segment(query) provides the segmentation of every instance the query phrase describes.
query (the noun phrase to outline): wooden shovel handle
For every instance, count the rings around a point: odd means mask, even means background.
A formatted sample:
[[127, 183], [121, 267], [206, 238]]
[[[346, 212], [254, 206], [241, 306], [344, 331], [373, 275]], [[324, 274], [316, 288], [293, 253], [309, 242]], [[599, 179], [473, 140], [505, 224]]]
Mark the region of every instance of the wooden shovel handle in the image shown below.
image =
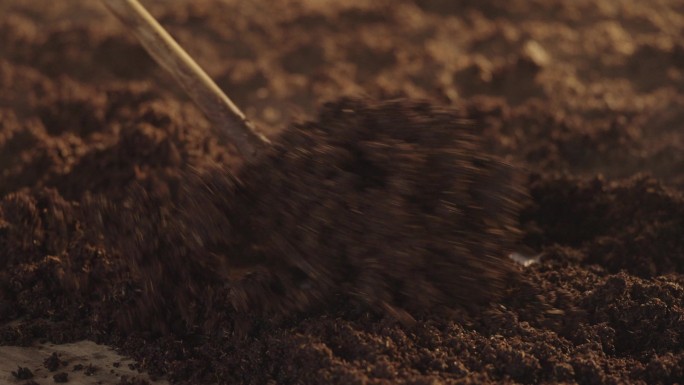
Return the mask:
[[239, 109], [205, 72], [156, 20], [137, 0], [102, 0], [109, 9], [134, 33], [148, 53], [176, 80], [212, 123], [219, 132], [232, 142], [245, 159], [252, 159], [264, 148], [270, 144], [269, 140], [256, 130], [254, 126]]

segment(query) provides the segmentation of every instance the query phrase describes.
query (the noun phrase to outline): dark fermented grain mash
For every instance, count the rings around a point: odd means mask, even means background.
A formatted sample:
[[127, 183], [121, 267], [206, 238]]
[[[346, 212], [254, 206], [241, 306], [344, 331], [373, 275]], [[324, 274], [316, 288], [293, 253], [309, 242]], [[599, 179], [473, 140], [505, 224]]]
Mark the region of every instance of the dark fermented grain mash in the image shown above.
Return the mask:
[[[637, 1], [544, 1], [524, 3], [480, 1], [284, 1], [280, 2], [178, 1], [151, 9], [254, 121], [273, 132], [294, 119], [300, 123], [274, 147], [273, 167], [246, 166], [236, 181], [221, 166], [239, 168], [232, 154], [214, 140], [205, 119], [98, 3], [29, 1], [0, 3], [0, 248], [0, 345], [26, 345], [45, 340], [57, 343], [88, 339], [113, 345], [135, 358], [140, 368], [179, 383], [407, 383], [675, 383], [684, 378], [684, 93], [683, 11], [676, 1], [662, 1], [659, 8]], [[470, 286], [493, 289], [461, 291], [431, 286], [431, 274], [451, 275], [452, 270], [434, 264], [433, 255], [468, 253], [499, 256], [509, 250], [542, 255], [540, 263], [524, 269], [507, 265]], [[361, 93], [375, 100], [407, 97], [431, 102], [372, 102], [339, 98]], [[407, 219], [394, 210], [400, 204], [415, 204], [427, 217]], [[530, 193], [511, 202], [487, 201], [488, 190], [510, 187], [499, 197]], [[450, 232], [466, 233], [467, 248], [449, 249]], [[421, 256], [404, 266], [387, 250]], [[299, 249], [273, 257], [294, 236]], [[368, 231], [373, 220], [390, 224], [381, 231]], [[522, 166], [520, 176], [494, 158]], [[434, 191], [461, 191], [448, 198], [428, 195]], [[440, 203], [459, 209], [446, 217]], [[431, 128], [441, 136], [431, 136], [415, 127]], [[434, 175], [460, 175], [467, 183]], [[349, 232], [334, 232], [335, 226], [350, 226]]]

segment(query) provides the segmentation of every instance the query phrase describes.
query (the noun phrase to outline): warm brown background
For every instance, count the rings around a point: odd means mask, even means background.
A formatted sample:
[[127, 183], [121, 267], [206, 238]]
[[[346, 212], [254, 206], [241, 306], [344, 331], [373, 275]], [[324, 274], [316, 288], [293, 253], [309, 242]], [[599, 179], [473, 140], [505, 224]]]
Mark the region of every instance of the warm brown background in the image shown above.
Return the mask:
[[249, 337], [125, 334], [109, 324], [108, 316], [128, 298], [120, 286], [97, 285], [89, 295], [64, 293], [60, 281], [65, 265], [106, 271], [106, 258], [94, 251], [69, 244], [64, 228], [76, 226], [67, 214], [87, 191], [119, 197], [131, 183], [154, 187], [172, 180], [178, 168], [203, 167], [210, 159], [231, 160], [231, 155], [215, 143], [204, 117], [97, 1], [4, 0], [0, 2], [0, 272], [0, 322], [0, 345], [28, 344], [42, 339], [63, 342], [87, 338], [110, 344], [138, 358], [142, 368], [187, 383], [231, 382], [244, 383], [437, 384], [501, 382], [544, 383], [677, 383], [684, 377], [684, 3], [678, 0], [396, 1], [149, 1], [150, 9], [248, 115], [272, 135], [293, 120], [313, 118], [320, 104], [344, 95], [426, 98], [437, 104], [457, 107], [482, 124], [482, 135], [491, 151], [527, 169], [532, 200], [521, 217], [527, 252], [542, 252], [542, 263], [523, 272], [528, 283], [512, 288], [502, 301], [456, 320], [426, 316], [410, 328], [342, 304], [258, 328]]

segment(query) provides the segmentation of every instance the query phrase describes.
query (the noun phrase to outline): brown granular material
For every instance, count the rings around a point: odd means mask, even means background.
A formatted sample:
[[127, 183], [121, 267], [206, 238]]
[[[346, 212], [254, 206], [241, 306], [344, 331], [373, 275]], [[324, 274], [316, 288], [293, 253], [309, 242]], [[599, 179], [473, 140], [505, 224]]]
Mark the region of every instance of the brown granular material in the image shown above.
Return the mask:
[[[304, 288], [290, 299], [276, 301], [281, 305], [298, 307], [302, 299], [339, 288], [381, 308], [395, 305], [409, 309], [424, 309], [436, 305], [482, 303], [499, 297], [513, 268], [507, 257], [518, 235], [517, 216], [525, 196], [520, 183], [521, 178], [512, 167], [484, 153], [475, 136], [473, 127], [449, 111], [430, 107], [427, 103], [394, 102], [378, 103], [356, 100], [350, 100], [325, 106], [318, 121], [288, 129], [278, 139], [275, 150], [265, 160], [245, 167], [238, 173], [235, 193], [227, 195], [229, 232], [238, 235], [234, 254], [247, 255], [247, 260], [264, 258], [267, 264], [277, 266], [279, 286]], [[209, 234], [209, 244], [223, 241], [212, 225], [204, 230]], [[258, 306], [260, 300], [247, 300], [245, 310]], [[221, 186], [211, 185], [213, 193], [223, 195]], [[198, 209], [205, 201], [197, 199]]]
[[[402, 101], [378, 103], [359, 100], [347, 100], [325, 106], [318, 121], [295, 126], [282, 134], [268, 154], [241, 169], [236, 177], [220, 167], [204, 176], [187, 177], [195, 182], [181, 185], [176, 202], [160, 201], [142, 191], [120, 206], [103, 201], [105, 208], [88, 207], [108, 233], [108, 242], [122, 257], [124, 262], [144, 284], [141, 312], [157, 312], [171, 318], [181, 316], [191, 325], [194, 321], [188, 296], [201, 297], [196, 305], [211, 310], [205, 299], [214, 299], [204, 288], [221, 284], [230, 286], [229, 302], [238, 313], [281, 313], [308, 308], [342, 294], [359, 299], [371, 307], [389, 313], [405, 322], [414, 322], [411, 312], [480, 304], [499, 298], [516, 271], [508, 257], [518, 236], [517, 215], [525, 198], [520, 175], [514, 168], [483, 153], [470, 124], [448, 110], [433, 108], [429, 104]], [[129, 318], [150, 325], [150, 320], [133, 311]], [[169, 313], [175, 306], [168, 300], [177, 301], [178, 314]]]
[[[88, 339], [107, 344], [135, 358], [139, 369], [181, 384], [300, 384], [681, 383], [684, 373], [684, 172], [684, 91], [681, 5], [675, 0], [657, 2], [592, 0], [561, 1], [399, 0], [389, 2], [347, 1], [179, 1], [150, 4], [151, 9], [252, 119], [270, 132], [289, 127], [268, 157], [241, 169], [230, 150], [217, 143], [206, 120], [98, 2], [26, 0], [0, 3], [0, 228], [0, 345], [29, 345], [44, 341], [59, 343]], [[422, 236], [444, 245], [424, 228], [405, 239], [407, 225], [393, 205], [421, 186], [396, 182], [434, 180], [433, 170], [414, 157], [389, 166], [387, 158], [424, 152], [410, 143], [423, 143], [433, 150], [447, 149], [425, 137], [398, 137], [428, 124], [454, 144], [454, 153], [436, 160], [458, 159], [454, 170], [465, 179], [493, 175], [501, 188], [503, 163], [514, 164], [523, 174], [519, 185], [530, 192], [517, 219], [512, 214], [479, 212], [477, 218], [504, 218], [496, 224], [473, 222], [459, 244], [484, 256], [490, 250], [507, 250], [512, 239], [484, 237], [511, 217], [522, 238], [513, 250], [539, 258], [539, 264], [516, 269], [518, 277], [499, 289], [472, 293], [475, 298], [492, 292], [500, 297], [462, 306], [464, 292], [428, 286], [436, 295], [426, 295], [418, 290], [441, 280], [423, 279], [436, 268], [431, 260], [405, 259], [425, 268], [401, 282], [409, 264], [384, 270], [371, 262], [365, 240], [382, 239], [397, 243], [387, 251], [418, 243]], [[349, 231], [361, 247], [337, 260], [308, 252], [315, 247], [302, 242], [303, 252], [264, 253], [290, 237], [319, 242], [308, 229], [278, 226], [274, 219], [315, 229], [354, 223], [354, 215], [334, 217], [335, 206], [307, 205], [307, 197], [328, 197], [331, 205], [342, 201], [322, 184], [283, 178], [292, 175], [360, 188], [343, 191], [377, 219], [387, 212], [391, 226], [367, 233]], [[347, 149], [356, 149], [382, 170], [408, 170], [409, 174], [362, 173]], [[402, 97], [430, 100], [429, 106], [415, 102], [361, 102], [356, 98], [320, 108], [320, 103], [362, 93], [375, 100]], [[465, 191], [479, 185], [487, 192], [498, 184], [448, 179], [436, 191]], [[295, 148], [316, 151], [335, 162], [306, 166], [317, 158], [283, 150]], [[335, 230], [325, 238], [330, 251], [351, 241]], [[462, 219], [479, 199], [458, 199]], [[305, 197], [282, 197], [276, 184], [286, 185]], [[475, 174], [461, 167], [486, 153]], [[398, 322], [392, 311], [410, 315], [416, 322]], [[388, 149], [377, 145], [389, 141], [410, 145]], [[381, 190], [395, 201], [373, 202]], [[515, 207], [489, 201], [481, 207]], [[332, 170], [348, 160], [349, 172]], [[487, 258], [453, 259], [484, 264]], [[333, 143], [324, 149], [306, 143]], [[393, 188], [375, 189], [378, 180]], [[477, 283], [497, 286], [496, 280]]]

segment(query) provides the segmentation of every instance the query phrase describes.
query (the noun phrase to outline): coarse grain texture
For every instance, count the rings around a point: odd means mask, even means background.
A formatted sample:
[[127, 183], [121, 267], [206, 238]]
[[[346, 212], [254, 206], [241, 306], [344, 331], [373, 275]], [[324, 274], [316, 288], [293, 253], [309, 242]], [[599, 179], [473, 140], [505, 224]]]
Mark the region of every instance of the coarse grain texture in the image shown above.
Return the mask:
[[[28, 345], [44, 339], [59, 343], [88, 339], [109, 344], [137, 358], [140, 368], [178, 383], [363, 383], [444, 384], [491, 383], [678, 383], [684, 376], [684, 139], [683, 8], [679, 1], [422, 1], [148, 1], [151, 10], [248, 115], [272, 135], [284, 127], [300, 127], [282, 139], [292, 146], [312, 134], [325, 136], [339, 130], [330, 121], [361, 128], [332, 114], [344, 105], [358, 116], [374, 116], [389, 105], [348, 101], [325, 107], [323, 103], [349, 96], [426, 99], [435, 108], [475, 122], [471, 134], [484, 152], [522, 166], [524, 187], [531, 193], [514, 226], [522, 230], [520, 252], [541, 254], [540, 263], [527, 269], [492, 301], [449, 312], [415, 311], [403, 291], [363, 284], [375, 277], [356, 274], [316, 281], [296, 270], [307, 260], [291, 253], [256, 286], [292, 279], [291, 296], [308, 296], [308, 287], [340, 278], [327, 288], [357, 288], [351, 295], [323, 290], [329, 298], [313, 300], [305, 310], [274, 317], [270, 308], [246, 314], [230, 299], [248, 286], [229, 286], [215, 276], [224, 269], [214, 257], [167, 266], [156, 278], [170, 274], [162, 293], [186, 283], [188, 296], [154, 303], [148, 325], [163, 313], [163, 327], [122, 327], [129, 310], [139, 315], [140, 298], [156, 287], [146, 286], [153, 264], [137, 271], [124, 261], [137, 258], [104, 248], [108, 234], [88, 225], [83, 213], [103, 196], [113, 205], [138, 204], [142, 213], [173, 220], [151, 228], [131, 227], [131, 231], [173, 235], [148, 246], [147, 253], [164, 246], [170, 254], [197, 253], [191, 241], [176, 242], [185, 232], [165, 232], [193, 219], [175, 215], [178, 203], [188, 198], [183, 179], [202, 185], [211, 180], [236, 194], [244, 204], [216, 196], [210, 201], [226, 210], [265, 211], [259, 199], [287, 202], [284, 196], [257, 196], [254, 191], [277, 195], [277, 186], [246, 183], [241, 191], [233, 179], [213, 178], [217, 164], [239, 170], [235, 156], [216, 142], [205, 119], [98, 2], [28, 0], [0, 3], [0, 243], [0, 345]], [[238, 232], [255, 238], [207, 249], [218, 256], [253, 243], [269, 246], [296, 230], [269, 225], [270, 233]], [[402, 323], [365, 299], [370, 289], [394, 308], [407, 310], [416, 322]], [[353, 149], [370, 152], [372, 141], [356, 143], [357, 131], [345, 131]], [[351, 267], [368, 262], [362, 251], [341, 262]], [[247, 226], [262, 226], [261, 216], [245, 217]], [[247, 272], [258, 250], [245, 250]], [[375, 275], [391, 275], [393, 270], [369, 269]], [[315, 184], [310, 192], [320, 194], [325, 185]], [[370, 188], [357, 201], [374, 197]], [[343, 160], [343, 152], [324, 152]], [[253, 170], [255, 181], [266, 174]]]
[[[103, 196], [85, 210], [97, 214], [98, 229], [106, 226], [110, 246], [145, 285], [140, 308], [159, 314], [178, 308], [177, 314], [166, 314], [166, 323], [176, 316], [193, 325], [196, 308], [187, 302], [192, 295], [211, 313], [212, 288], [222, 285], [230, 287], [229, 303], [241, 314], [265, 312], [274, 315], [305, 309], [340, 295], [349, 295], [405, 322], [414, 322], [411, 312], [480, 304], [497, 299], [517, 274], [508, 257], [520, 235], [517, 217], [527, 195], [521, 186], [521, 175], [516, 169], [484, 153], [471, 125], [449, 109], [437, 109], [426, 103], [392, 101], [380, 103], [350, 99], [325, 105], [317, 121], [293, 126], [280, 134], [273, 148], [232, 175], [219, 165], [205, 175], [189, 175], [176, 193], [163, 200], [139, 190], [123, 206], [112, 203]], [[131, 312], [130, 319], [150, 323], [135, 312]]]

